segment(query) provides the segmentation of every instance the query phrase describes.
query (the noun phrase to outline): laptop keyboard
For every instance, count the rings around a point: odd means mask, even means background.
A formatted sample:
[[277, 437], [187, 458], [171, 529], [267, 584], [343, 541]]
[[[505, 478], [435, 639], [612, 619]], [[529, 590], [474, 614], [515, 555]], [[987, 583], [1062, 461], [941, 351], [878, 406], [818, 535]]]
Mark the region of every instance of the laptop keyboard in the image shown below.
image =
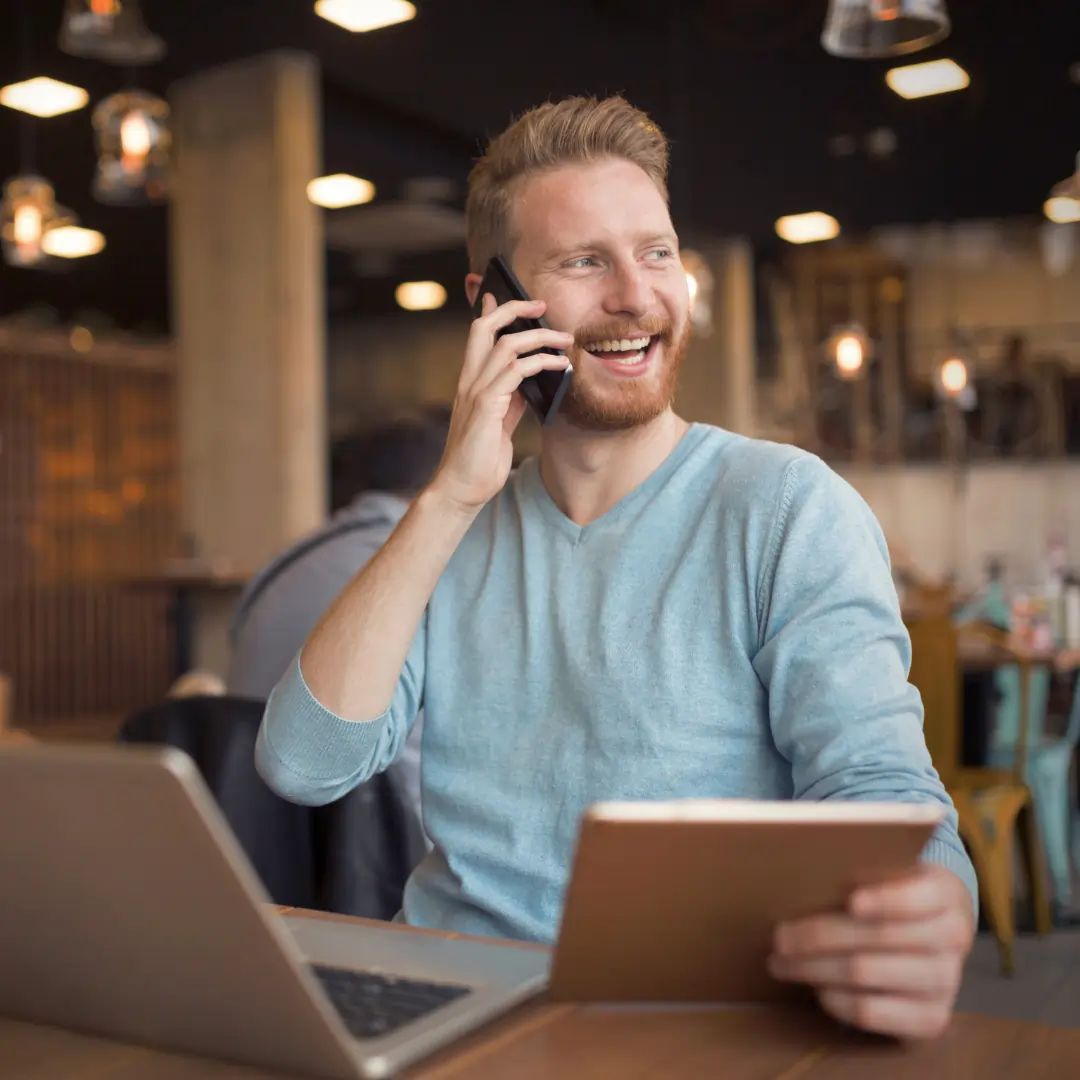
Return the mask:
[[458, 985], [424, 982], [360, 971], [340, 969], [323, 965], [310, 966], [352, 1037], [364, 1039], [385, 1035], [471, 992], [470, 988]]

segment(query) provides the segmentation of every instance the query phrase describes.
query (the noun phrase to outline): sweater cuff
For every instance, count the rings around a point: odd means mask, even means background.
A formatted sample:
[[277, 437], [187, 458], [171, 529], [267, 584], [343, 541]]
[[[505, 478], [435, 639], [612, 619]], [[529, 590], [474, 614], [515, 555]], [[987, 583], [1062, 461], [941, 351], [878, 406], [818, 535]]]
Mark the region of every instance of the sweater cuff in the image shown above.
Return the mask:
[[972, 863], [965, 853], [949, 843], [937, 837], [932, 837], [924, 849], [921, 858], [922, 862], [928, 862], [945, 868], [957, 875], [966, 886], [971, 896], [976, 922], [979, 915], [979, 899], [978, 884]]
[[315, 780], [334, 780], [340, 778], [341, 762], [367, 762], [377, 755], [389, 719], [390, 709], [371, 721], [348, 721], [328, 710], [315, 698], [303, 677], [299, 653], [268, 699], [261, 732], [266, 748], [284, 769], [297, 776]]

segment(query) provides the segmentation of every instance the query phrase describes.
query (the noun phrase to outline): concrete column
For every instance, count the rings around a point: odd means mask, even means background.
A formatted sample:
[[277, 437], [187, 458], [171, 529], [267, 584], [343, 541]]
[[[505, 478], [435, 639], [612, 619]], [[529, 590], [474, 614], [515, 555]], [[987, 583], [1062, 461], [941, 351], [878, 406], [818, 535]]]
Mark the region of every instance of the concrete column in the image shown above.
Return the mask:
[[[323, 521], [326, 508], [326, 456], [323, 243], [321, 213], [306, 198], [306, 184], [319, 173], [321, 158], [320, 74], [313, 57], [281, 51], [198, 74], [176, 84], [172, 92], [174, 147], [172, 257], [178, 366], [183, 521], [203, 558], [227, 560], [236, 571], [253, 571], [283, 545]], [[201, 604], [195, 664], [223, 672], [227, 660], [223, 631], [235, 594]]]
[[746, 240], [731, 239], [695, 248], [707, 263], [713, 277], [711, 301], [712, 314], [711, 329], [705, 330], [695, 327], [680, 381], [677, 409], [687, 419], [711, 423], [743, 435], [754, 435], [756, 428], [755, 411], [756, 362], [755, 308], [752, 249]]

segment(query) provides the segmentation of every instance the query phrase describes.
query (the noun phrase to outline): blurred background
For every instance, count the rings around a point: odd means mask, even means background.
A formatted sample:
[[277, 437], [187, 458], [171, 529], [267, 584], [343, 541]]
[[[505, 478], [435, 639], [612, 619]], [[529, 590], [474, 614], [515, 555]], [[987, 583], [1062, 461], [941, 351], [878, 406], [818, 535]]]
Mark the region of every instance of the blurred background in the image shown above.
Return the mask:
[[[621, 92], [652, 115], [673, 140], [672, 206], [694, 298], [694, 335], [676, 405], [685, 417], [807, 447], [851, 480], [877, 513], [891, 545], [899, 584], [950, 583], [960, 596], [978, 595], [991, 571], [1013, 600], [1034, 603], [1061, 642], [1080, 633], [1070, 568], [1080, 568], [1080, 11], [1065, 0], [552, 0], [530, 5], [491, 0], [230, 0], [0, 0], [0, 233], [0, 670], [10, 677], [14, 721], [33, 729], [89, 733], [162, 696], [176, 677], [194, 667], [223, 674], [228, 661], [227, 624], [244, 582], [279, 549], [326, 520], [333, 444], [396, 410], [451, 401], [470, 317], [463, 293], [465, 177], [484, 144], [517, 113], [550, 97]], [[535, 449], [536, 428], [525, 423], [519, 451]]]

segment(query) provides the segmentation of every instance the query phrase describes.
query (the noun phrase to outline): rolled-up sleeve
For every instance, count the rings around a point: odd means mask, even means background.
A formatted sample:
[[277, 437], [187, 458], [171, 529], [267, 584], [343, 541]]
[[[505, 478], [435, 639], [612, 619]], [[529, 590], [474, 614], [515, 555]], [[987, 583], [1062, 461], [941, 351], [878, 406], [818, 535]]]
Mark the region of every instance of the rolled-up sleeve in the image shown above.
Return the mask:
[[313, 695], [304, 678], [299, 653], [269, 697], [256, 742], [255, 755], [256, 769], [268, 785], [285, 799], [308, 805], [322, 805], [336, 800], [388, 766], [398, 757], [421, 708], [423, 695], [426, 634], [426, 617], [415, 637], [388, 709], [381, 716], [365, 721], [347, 721], [324, 707]]

